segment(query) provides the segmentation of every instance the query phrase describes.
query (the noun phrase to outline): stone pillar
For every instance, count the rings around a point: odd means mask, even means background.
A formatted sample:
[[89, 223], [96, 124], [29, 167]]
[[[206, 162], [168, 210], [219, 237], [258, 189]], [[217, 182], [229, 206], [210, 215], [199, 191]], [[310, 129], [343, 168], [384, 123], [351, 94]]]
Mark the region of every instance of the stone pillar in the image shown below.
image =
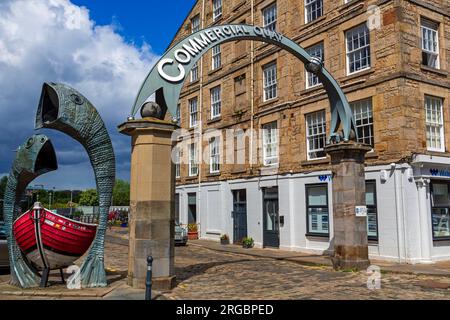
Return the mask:
[[172, 123], [151, 118], [144, 118], [127, 122], [119, 126], [119, 132], [132, 137], [131, 172], [130, 190], [129, 249], [128, 284], [135, 288], [145, 288], [145, 282], [147, 270], [147, 258], [150, 254], [154, 258], [153, 267], [153, 288], [159, 290], [170, 290], [175, 286], [174, 263], [174, 207], [175, 185], [175, 170], [171, 156], [173, 144], [171, 137], [177, 127]]
[[350, 142], [327, 146], [325, 150], [331, 157], [333, 176], [333, 202], [334, 250], [333, 265], [336, 270], [343, 269], [355, 269], [359, 270], [366, 269], [370, 264], [368, 256], [368, 244], [367, 221], [367, 217], [356, 217], [355, 206], [365, 206], [365, 154], [372, 149], [370, 146]]
[[432, 249], [433, 239], [431, 221], [428, 208], [430, 202], [428, 196], [428, 192], [429, 188], [430, 180], [423, 178], [416, 178], [415, 182], [417, 186], [418, 192], [420, 227], [421, 254], [421, 263], [432, 263], [431, 253]]

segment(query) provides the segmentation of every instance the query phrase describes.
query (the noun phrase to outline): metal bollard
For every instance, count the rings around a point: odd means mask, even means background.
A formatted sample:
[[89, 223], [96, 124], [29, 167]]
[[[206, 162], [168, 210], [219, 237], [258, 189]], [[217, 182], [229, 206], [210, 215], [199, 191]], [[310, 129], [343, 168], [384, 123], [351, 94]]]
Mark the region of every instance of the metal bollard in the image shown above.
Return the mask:
[[151, 256], [150, 255], [147, 259], [147, 268], [146, 287], [145, 300], [151, 300], [152, 294], [152, 269], [153, 257]]

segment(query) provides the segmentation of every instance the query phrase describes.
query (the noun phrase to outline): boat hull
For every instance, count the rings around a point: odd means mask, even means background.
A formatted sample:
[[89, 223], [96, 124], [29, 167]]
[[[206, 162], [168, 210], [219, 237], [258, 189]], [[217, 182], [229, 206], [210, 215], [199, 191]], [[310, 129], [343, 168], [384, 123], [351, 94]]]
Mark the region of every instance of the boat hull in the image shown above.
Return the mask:
[[45, 209], [38, 212], [31, 210], [25, 213], [14, 222], [13, 229], [14, 236], [22, 252], [32, 263], [38, 270], [51, 269], [62, 269], [70, 266], [85, 253], [87, 252], [95, 237], [97, 229], [97, 225], [87, 224], [72, 220]]

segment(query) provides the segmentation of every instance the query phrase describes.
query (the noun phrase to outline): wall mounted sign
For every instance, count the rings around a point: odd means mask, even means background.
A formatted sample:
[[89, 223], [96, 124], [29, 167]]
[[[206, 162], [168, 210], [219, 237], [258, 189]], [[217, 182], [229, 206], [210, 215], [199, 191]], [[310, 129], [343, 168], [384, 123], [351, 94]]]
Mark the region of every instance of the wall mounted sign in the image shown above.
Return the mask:
[[366, 206], [357, 206], [356, 205], [355, 210], [356, 217], [367, 217], [368, 215], [368, 210]]

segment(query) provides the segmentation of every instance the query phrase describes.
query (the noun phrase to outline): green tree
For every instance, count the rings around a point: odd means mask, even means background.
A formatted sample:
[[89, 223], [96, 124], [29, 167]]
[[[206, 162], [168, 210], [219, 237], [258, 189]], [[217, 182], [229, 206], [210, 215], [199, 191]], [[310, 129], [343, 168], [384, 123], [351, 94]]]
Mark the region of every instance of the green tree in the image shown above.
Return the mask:
[[7, 176], [3, 176], [0, 180], [0, 199], [3, 199], [4, 197], [6, 187], [8, 179], [8, 177]]
[[99, 201], [97, 191], [94, 189], [90, 189], [83, 191], [80, 197], [79, 204], [83, 206], [97, 206], [99, 205]]
[[116, 180], [113, 192], [113, 205], [118, 206], [129, 206], [130, 204], [130, 186], [129, 182], [123, 180], [117, 179], [119, 180]]

